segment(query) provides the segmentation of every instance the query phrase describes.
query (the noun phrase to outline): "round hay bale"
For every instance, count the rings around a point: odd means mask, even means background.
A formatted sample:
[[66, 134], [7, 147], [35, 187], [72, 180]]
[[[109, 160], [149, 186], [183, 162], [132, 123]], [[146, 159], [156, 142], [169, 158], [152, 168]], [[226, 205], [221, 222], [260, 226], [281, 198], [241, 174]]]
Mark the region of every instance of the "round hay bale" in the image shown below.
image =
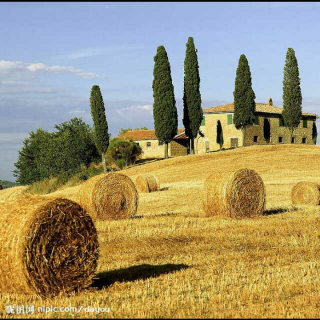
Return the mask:
[[109, 220], [130, 218], [136, 214], [138, 206], [138, 193], [134, 184], [130, 178], [124, 174], [111, 172], [110, 173], [97, 176], [87, 181], [80, 190], [80, 204], [91, 214], [99, 220]]
[[0, 293], [12, 293], [35, 294], [42, 297], [49, 297], [64, 293], [77, 292], [89, 286], [96, 272], [99, 250], [99, 246], [96, 229], [91, 218], [80, 205], [70, 200], [62, 198], [48, 198], [37, 196], [25, 195], [18, 200], [0, 203], [0, 224], [1, 228], [0, 245]]
[[161, 190], [160, 189], [160, 185], [157, 177], [154, 175], [149, 174], [149, 175], [138, 176], [136, 180], [136, 184], [137, 186], [139, 191], [147, 193], [157, 191]]
[[203, 205], [206, 216], [223, 215], [233, 218], [240, 218], [257, 216], [263, 213], [265, 206], [265, 197], [266, 193], [264, 184], [261, 178], [254, 170], [248, 169], [241, 169], [234, 172], [222, 172], [210, 175], [205, 182], [204, 188], [205, 194]]
[[291, 196], [292, 204], [295, 205], [310, 205], [315, 206], [320, 204], [320, 185], [316, 183], [304, 181], [297, 183], [292, 189]]
[[3, 190], [3, 187], [0, 183], [0, 190]]

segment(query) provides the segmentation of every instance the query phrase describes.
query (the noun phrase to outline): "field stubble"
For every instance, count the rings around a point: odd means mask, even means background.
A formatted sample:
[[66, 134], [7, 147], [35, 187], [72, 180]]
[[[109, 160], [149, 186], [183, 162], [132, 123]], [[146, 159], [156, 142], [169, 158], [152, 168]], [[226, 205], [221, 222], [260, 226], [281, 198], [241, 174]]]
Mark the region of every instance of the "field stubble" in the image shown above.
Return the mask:
[[[320, 148], [316, 146], [282, 146], [240, 148], [236, 150], [164, 160], [123, 170], [134, 181], [139, 174], [150, 173], [157, 176], [161, 185], [160, 191], [151, 193], [141, 193], [137, 215], [134, 219], [96, 222], [100, 244], [100, 258], [97, 277], [90, 288], [78, 295], [64, 296], [44, 300], [31, 296], [1, 294], [0, 317], [6, 319], [5, 306], [11, 305], [57, 306], [110, 307], [108, 314], [76, 313], [36, 313], [30, 317], [130, 318], [179, 317], [189, 318], [264, 317], [303, 317], [319, 318], [320, 296], [320, 207], [292, 207], [291, 202], [291, 188], [299, 181], [320, 181]], [[231, 169], [249, 168], [255, 170], [262, 178], [266, 187], [266, 210], [263, 216], [250, 219], [236, 220], [224, 217], [205, 218], [201, 206], [203, 195], [203, 184], [207, 176], [218, 170]], [[77, 187], [57, 191], [76, 201]]]

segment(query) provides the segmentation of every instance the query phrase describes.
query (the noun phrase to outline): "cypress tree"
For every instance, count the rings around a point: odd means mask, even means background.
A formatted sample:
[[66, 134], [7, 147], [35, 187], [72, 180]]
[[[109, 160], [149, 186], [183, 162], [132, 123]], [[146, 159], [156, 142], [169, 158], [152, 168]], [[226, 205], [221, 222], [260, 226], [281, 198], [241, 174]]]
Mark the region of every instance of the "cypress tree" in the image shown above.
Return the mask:
[[90, 103], [91, 109], [91, 113], [94, 125], [94, 138], [95, 144], [98, 150], [102, 157], [102, 162], [105, 173], [106, 171], [105, 154], [109, 145], [109, 141], [108, 126], [105, 113], [105, 109], [102, 95], [100, 89], [98, 85], [94, 85], [91, 90]]
[[294, 130], [299, 125], [302, 113], [302, 97], [300, 85], [299, 71], [298, 64], [297, 60], [295, 56], [295, 52], [292, 48], [288, 48], [286, 58], [284, 69], [283, 88], [283, 105], [282, 118], [283, 116], [285, 126], [289, 128], [291, 133], [291, 138]]
[[242, 130], [243, 134], [243, 143], [245, 136], [245, 130], [248, 125], [252, 125], [254, 121], [254, 115], [256, 106], [255, 101], [255, 94], [252, 88], [252, 81], [250, 69], [246, 55], [242, 54], [239, 59], [238, 67], [236, 71], [235, 88], [233, 93], [234, 97], [234, 123], [236, 128]]
[[159, 141], [165, 143], [165, 158], [168, 158], [168, 145], [169, 143], [177, 133], [178, 125], [178, 118], [174, 93], [174, 87], [172, 83], [170, 63], [164, 46], [158, 46], [156, 54], [154, 58], [154, 68], [153, 73], [154, 79], [152, 84], [154, 101], [153, 110], [155, 133]]
[[220, 148], [221, 151], [222, 148], [224, 143], [223, 132], [222, 126], [220, 120], [218, 120], [217, 125], [217, 136], [216, 143], [219, 144]]
[[197, 51], [194, 45], [193, 37], [189, 37], [186, 46], [186, 54], [184, 62], [184, 90], [183, 101], [184, 111], [183, 122], [185, 129], [185, 133], [190, 139], [190, 153], [194, 155], [194, 141], [199, 131], [203, 116], [203, 113], [201, 105], [200, 82], [198, 59], [197, 55]]

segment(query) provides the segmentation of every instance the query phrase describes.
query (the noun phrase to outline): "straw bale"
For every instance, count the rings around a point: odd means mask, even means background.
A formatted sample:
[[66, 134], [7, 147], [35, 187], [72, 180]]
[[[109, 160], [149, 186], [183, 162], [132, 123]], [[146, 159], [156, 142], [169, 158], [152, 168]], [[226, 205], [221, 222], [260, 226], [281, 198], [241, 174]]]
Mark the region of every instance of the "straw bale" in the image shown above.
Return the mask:
[[130, 218], [136, 214], [138, 206], [138, 193], [134, 184], [130, 178], [123, 174], [110, 172], [110, 173], [97, 176], [87, 181], [80, 190], [80, 203], [95, 219], [104, 220], [109, 220]]
[[42, 297], [50, 297], [66, 293], [77, 292], [90, 285], [96, 272], [99, 250], [99, 246], [96, 229], [90, 216], [75, 202], [62, 198], [49, 198], [38, 196], [24, 195], [17, 201], [8, 201], [0, 204], [0, 260], [0, 293], [10, 293], [35, 294]]
[[209, 176], [205, 182], [204, 187], [204, 193], [205, 195], [203, 205], [206, 216], [221, 215], [227, 216], [233, 218], [241, 218], [257, 216], [263, 213], [265, 206], [265, 197], [266, 193], [264, 184], [260, 176], [253, 170], [245, 168], [232, 172], [229, 171], [216, 173]]
[[148, 174], [150, 175], [139, 175], [136, 180], [136, 184], [139, 191], [142, 192], [148, 193], [150, 192], [159, 191], [160, 190], [160, 186], [158, 178], [154, 175]]
[[312, 182], [302, 181], [298, 183], [292, 188], [291, 196], [292, 204], [295, 205], [310, 205], [315, 206], [320, 204], [320, 184], [319, 184]]

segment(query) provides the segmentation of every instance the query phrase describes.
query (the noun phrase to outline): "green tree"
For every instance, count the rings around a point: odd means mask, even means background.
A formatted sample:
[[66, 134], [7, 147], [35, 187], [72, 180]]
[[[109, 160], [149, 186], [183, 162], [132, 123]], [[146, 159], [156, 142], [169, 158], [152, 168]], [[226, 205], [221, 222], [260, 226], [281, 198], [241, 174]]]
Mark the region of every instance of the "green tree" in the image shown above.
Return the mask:
[[312, 139], [314, 144], [318, 143], [317, 142], [317, 127], [315, 122], [313, 122], [312, 133]]
[[224, 143], [223, 132], [222, 126], [220, 120], [218, 120], [217, 125], [217, 136], [216, 143], [218, 143], [220, 147], [220, 151], [222, 148]]
[[236, 71], [235, 85], [235, 89], [233, 93], [234, 97], [234, 123], [236, 128], [242, 130], [243, 136], [243, 141], [245, 141], [245, 131], [247, 126], [253, 124], [254, 120], [254, 115], [256, 107], [255, 100], [255, 94], [252, 88], [252, 81], [250, 69], [246, 55], [242, 54], [239, 59], [238, 67]]
[[177, 133], [178, 125], [178, 118], [174, 93], [174, 88], [172, 83], [170, 63], [164, 46], [158, 46], [156, 54], [154, 58], [154, 66], [153, 75], [154, 77], [152, 86], [154, 99], [153, 110], [155, 133], [159, 141], [165, 143], [165, 158], [168, 158], [168, 145], [169, 143]]
[[136, 143], [130, 139], [121, 139], [116, 137], [116, 138], [111, 139], [110, 142], [107, 153], [106, 152], [106, 157], [113, 162], [118, 163], [120, 160], [125, 161], [126, 166], [134, 163], [139, 156], [141, 155], [142, 151], [142, 150], [138, 143]]
[[291, 137], [290, 141], [292, 141], [292, 137], [294, 129], [299, 125], [302, 113], [302, 97], [300, 85], [299, 71], [298, 64], [297, 60], [295, 56], [295, 52], [292, 48], [288, 48], [286, 58], [284, 69], [283, 88], [283, 105], [282, 118], [283, 116], [285, 126], [288, 127], [291, 133]]
[[186, 54], [184, 62], [184, 84], [183, 107], [184, 105], [183, 113], [184, 111], [183, 122], [184, 126], [186, 135], [190, 138], [190, 153], [194, 155], [194, 140], [198, 134], [199, 130], [203, 117], [203, 113], [201, 105], [200, 82], [198, 59], [197, 55], [197, 51], [194, 45], [193, 37], [189, 37], [186, 46]]
[[[23, 147], [19, 152], [18, 161], [14, 164], [16, 168], [13, 172], [13, 174], [16, 178], [17, 183], [21, 185], [26, 185], [42, 179], [47, 178], [55, 171], [55, 154], [52, 147], [54, 143], [53, 141], [54, 135], [40, 128], [36, 132], [32, 131], [28, 133], [30, 136], [23, 141]], [[47, 163], [51, 161], [51, 165], [49, 168]]]
[[76, 118], [76, 117], [55, 127], [57, 130], [56, 137], [60, 151], [58, 158], [60, 162], [59, 165], [60, 171], [63, 170], [70, 173], [70, 175], [74, 174], [82, 165], [88, 167], [91, 162], [99, 161], [98, 160], [100, 156], [95, 144], [93, 136], [93, 131], [89, 125], [85, 124], [81, 118]]
[[91, 108], [91, 114], [93, 119], [94, 127], [94, 140], [97, 148], [102, 158], [102, 162], [105, 173], [106, 171], [105, 154], [108, 148], [109, 142], [108, 126], [105, 113], [105, 108], [103, 98], [100, 89], [98, 85], [94, 85], [91, 90], [90, 104]]

